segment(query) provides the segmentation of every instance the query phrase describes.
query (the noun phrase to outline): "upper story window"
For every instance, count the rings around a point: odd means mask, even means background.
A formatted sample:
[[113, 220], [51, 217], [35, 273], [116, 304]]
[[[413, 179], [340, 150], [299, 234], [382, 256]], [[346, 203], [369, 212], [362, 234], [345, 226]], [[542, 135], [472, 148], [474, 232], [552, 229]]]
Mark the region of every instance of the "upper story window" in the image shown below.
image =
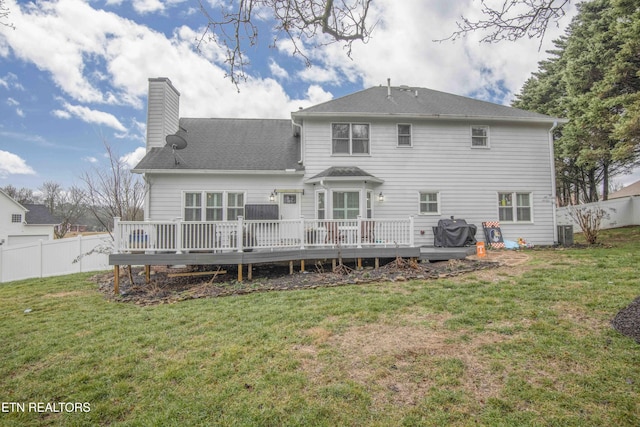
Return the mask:
[[489, 148], [489, 126], [471, 126], [471, 146], [481, 148]]
[[21, 223], [22, 221], [22, 215], [20, 214], [12, 214], [11, 217], [11, 222], [14, 223]]
[[369, 154], [370, 150], [369, 137], [369, 124], [338, 123], [334, 123], [332, 126], [332, 154], [344, 154], [349, 155], [356, 154]]
[[532, 222], [532, 216], [531, 193], [508, 193], [498, 193], [499, 211], [499, 220], [505, 222]]
[[397, 124], [397, 145], [400, 147], [412, 147], [412, 128], [410, 124]]

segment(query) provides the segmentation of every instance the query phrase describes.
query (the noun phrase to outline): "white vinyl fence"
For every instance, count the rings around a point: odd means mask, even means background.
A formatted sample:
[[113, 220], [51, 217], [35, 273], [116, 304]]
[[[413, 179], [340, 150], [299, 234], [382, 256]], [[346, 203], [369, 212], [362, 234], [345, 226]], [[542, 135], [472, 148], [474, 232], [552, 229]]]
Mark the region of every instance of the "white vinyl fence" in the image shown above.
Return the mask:
[[[627, 197], [579, 205], [575, 208], [591, 208], [595, 209], [602, 208], [606, 213], [606, 217], [602, 219], [601, 228], [606, 229], [635, 225], [640, 225], [640, 196], [630, 196]], [[562, 207], [557, 209], [557, 220], [559, 225], [573, 225], [575, 233], [582, 232], [577, 224], [571, 217], [571, 207]]]
[[109, 234], [96, 235], [73, 238], [52, 240], [12, 246], [0, 245], [0, 283], [30, 278], [50, 277], [75, 273], [105, 270], [109, 269], [108, 254], [96, 252], [86, 255], [99, 246], [106, 247], [112, 247], [112, 240]]

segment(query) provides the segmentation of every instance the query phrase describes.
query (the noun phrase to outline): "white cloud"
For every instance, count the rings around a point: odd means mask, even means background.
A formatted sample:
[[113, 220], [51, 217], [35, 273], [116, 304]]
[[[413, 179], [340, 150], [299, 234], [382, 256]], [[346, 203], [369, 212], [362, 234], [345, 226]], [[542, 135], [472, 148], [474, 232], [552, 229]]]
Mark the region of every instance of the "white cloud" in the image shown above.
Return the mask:
[[64, 103], [63, 106], [64, 110], [56, 110], [52, 113], [58, 117], [67, 119], [73, 116], [80, 119], [85, 122], [93, 124], [104, 125], [121, 132], [126, 132], [127, 130], [117, 118], [111, 114], [102, 111], [94, 110], [84, 106], [76, 105], [72, 105], [68, 103]]
[[34, 175], [37, 173], [29, 166], [28, 166], [24, 159], [13, 153], [2, 150], [0, 150], [0, 177], [4, 178], [10, 175], [19, 174], [30, 175]]
[[136, 166], [144, 156], [146, 154], [146, 150], [144, 147], [140, 147], [130, 153], [126, 154], [120, 158], [120, 161], [124, 162], [130, 169]]
[[87, 162], [90, 163], [94, 164], [98, 162], [98, 159], [96, 157], [90, 156], [86, 156], [88, 157], [84, 157], [82, 160]]
[[17, 106], [21, 104], [16, 100], [13, 98], [9, 97], [8, 99], [7, 97], [7, 105], [12, 106]]
[[273, 76], [274, 77], [278, 79], [288, 79], [289, 77], [289, 73], [283, 68], [278, 64], [277, 64], [273, 58], [272, 58], [269, 63], [269, 67], [270, 71]]

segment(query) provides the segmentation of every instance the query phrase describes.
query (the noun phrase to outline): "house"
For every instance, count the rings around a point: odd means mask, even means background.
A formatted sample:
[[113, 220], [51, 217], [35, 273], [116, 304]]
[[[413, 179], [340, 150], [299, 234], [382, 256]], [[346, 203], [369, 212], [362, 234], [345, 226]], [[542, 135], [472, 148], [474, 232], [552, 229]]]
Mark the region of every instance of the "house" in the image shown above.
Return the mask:
[[[379, 246], [433, 247], [434, 243], [433, 227], [442, 219], [457, 218], [480, 227], [484, 221], [500, 221], [504, 236], [516, 240], [519, 236], [534, 244], [553, 244], [556, 240], [554, 165], [552, 131], [559, 119], [531, 112], [423, 88], [381, 85], [291, 113], [290, 119], [179, 118], [179, 92], [166, 77], [149, 79], [147, 154], [132, 171], [144, 174], [147, 185], [145, 212], [148, 222], [170, 224], [178, 219], [200, 229], [181, 229], [162, 234], [135, 223], [120, 233], [120, 251], [127, 252], [133, 231], [155, 235], [154, 244], [143, 247], [163, 250], [238, 248], [275, 248], [284, 240], [303, 249], [310, 245], [336, 244], [336, 230], [344, 247]], [[254, 232], [246, 241], [246, 224], [238, 228], [233, 225], [238, 219], [279, 221], [277, 238], [257, 240]], [[230, 223], [237, 235], [245, 235], [228, 244], [227, 233], [211, 228], [213, 224]], [[209, 240], [199, 235], [196, 244], [185, 246], [186, 233], [217, 235]], [[403, 228], [402, 235], [390, 235], [392, 227]], [[483, 240], [481, 231], [474, 237]]]
[[632, 196], [640, 196], [640, 181], [637, 181], [619, 190], [609, 194], [608, 198], [609, 200], [614, 199], [627, 197]]
[[14, 245], [34, 242], [40, 240], [52, 240], [54, 236], [54, 226], [59, 223], [50, 213], [45, 205], [39, 204], [21, 204], [0, 189], [0, 244], [9, 245]]

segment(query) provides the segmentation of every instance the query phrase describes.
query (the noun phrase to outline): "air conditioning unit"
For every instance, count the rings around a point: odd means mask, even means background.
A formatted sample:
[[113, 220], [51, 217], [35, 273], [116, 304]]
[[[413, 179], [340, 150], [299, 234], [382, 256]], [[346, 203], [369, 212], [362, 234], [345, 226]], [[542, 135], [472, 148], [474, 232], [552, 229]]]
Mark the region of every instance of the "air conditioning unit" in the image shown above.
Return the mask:
[[574, 240], [573, 225], [557, 225], [558, 237], [558, 243], [563, 246], [571, 246], [574, 244]]

